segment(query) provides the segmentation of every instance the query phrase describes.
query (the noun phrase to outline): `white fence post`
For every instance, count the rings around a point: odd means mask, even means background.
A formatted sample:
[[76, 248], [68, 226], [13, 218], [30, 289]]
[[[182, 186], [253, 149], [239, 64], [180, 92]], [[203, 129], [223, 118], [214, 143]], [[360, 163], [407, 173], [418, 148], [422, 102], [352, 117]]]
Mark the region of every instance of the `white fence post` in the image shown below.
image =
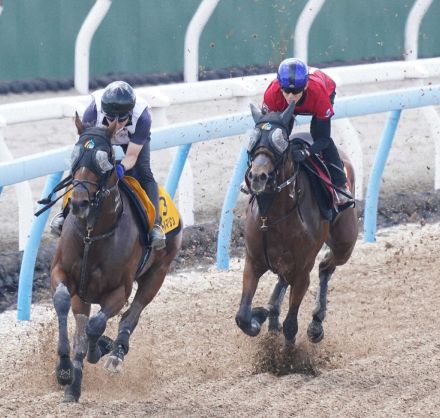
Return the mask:
[[308, 42], [310, 29], [315, 19], [322, 7], [326, 0], [309, 0], [303, 9], [299, 17], [295, 28], [294, 35], [294, 41], [293, 56], [302, 60], [305, 62], [308, 62]]
[[185, 35], [184, 48], [184, 82], [193, 82], [198, 81], [198, 60], [199, 42], [202, 31], [217, 5], [220, 0], [203, 0], [194, 15], [189, 24]]
[[96, 30], [97, 29], [110, 8], [112, 0], [96, 0], [95, 4], [90, 11], [83, 23], [76, 39], [75, 48], [75, 61], [74, 86], [77, 91], [82, 94], [87, 94], [89, 90], [89, 58], [91, 41]]
[[[407, 61], [416, 61], [418, 57], [418, 40], [420, 31], [420, 27], [422, 20], [432, 3], [432, 0], [417, 0], [414, 4], [408, 16], [405, 27], [405, 48], [404, 59]], [[440, 126], [440, 118], [433, 107], [422, 108], [423, 115], [429, 126], [430, 132], [433, 138], [435, 151], [434, 164], [435, 169], [434, 180], [434, 189], [436, 190], [440, 189], [440, 140], [439, 136]], [[411, 77], [418, 77], [423, 78], [427, 76], [427, 73], [422, 66], [414, 68], [414, 73]]]
[[[33, 217], [33, 202], [31, 189], [28, 181], [15, 184], [15, 190], [18, 202], [18, 211], [19, 219], [18, 217], [19, 235], [19, 251], [23, 251], [30, 231]], [[0, 115], [0, 161], [9, 161], [13, 160], [13, 156], [10, 152], [4, 140], [2, 133], [3, 129], [6, 125], [6, 123]]]

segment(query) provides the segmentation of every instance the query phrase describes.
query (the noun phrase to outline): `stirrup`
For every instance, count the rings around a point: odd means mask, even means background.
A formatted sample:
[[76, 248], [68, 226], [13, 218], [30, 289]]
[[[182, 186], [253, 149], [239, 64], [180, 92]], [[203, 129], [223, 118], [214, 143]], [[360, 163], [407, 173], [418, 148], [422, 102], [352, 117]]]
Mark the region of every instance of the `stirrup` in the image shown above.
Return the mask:
[[250, 193], [249, 189], [248, 188], [246, 183], [244, 182], [242, 182], [240, 186], [240, 192], [245, 193], [243, 194], [249, 195]]
[[150, 230], [151, 247], [156, 250], [161, 250], [165, 248], [166, 246], [166, 238], [164, 233], [163, 230], [160, 225], [156, 224], [154, 224], [154, 225], [151, 231]]
[[63, 213], [64, 212], [58, 212], [52, 219], [50, 223], [50, 227], [51, 233], [55, 236], [60, 237], [62, 229], [65, 219]]

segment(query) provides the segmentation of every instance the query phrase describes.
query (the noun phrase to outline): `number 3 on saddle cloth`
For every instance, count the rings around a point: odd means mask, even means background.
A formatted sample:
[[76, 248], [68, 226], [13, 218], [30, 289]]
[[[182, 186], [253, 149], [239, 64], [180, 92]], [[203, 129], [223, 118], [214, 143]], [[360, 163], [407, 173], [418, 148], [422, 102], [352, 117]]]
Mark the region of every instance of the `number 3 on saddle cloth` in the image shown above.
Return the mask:
[[[154, 224], [155, 216], [155, 207], [144, 190], [136, 179], [130, 176], [125, 176], [123, 180], [119, 180], [119, 186], [122, 192], [128, 197], [134, 208], [141, 225], [141, 239], [143, 244], [148, 245], [148, 233]], [[161, 226], [168, 239], [180, 232], [182, 227], [178, 211], [168, 192], [162, 187], [158, 185], [159, 197], [159, 205], [161, 222]], [[66, 216], [67, 203], [72, 192], [70, 189], [64, 196], [62, 205], [64, 214]]]

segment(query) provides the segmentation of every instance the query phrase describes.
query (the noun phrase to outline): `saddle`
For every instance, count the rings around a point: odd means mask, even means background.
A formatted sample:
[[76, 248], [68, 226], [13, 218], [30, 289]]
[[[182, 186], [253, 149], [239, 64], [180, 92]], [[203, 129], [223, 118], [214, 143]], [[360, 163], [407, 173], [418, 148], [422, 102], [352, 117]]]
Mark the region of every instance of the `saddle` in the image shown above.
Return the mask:
[[[323, 159], [319, 155], [313, 154], [301, 163], [301, 168], [307, 175], [311, 184], [314, 194], [320, 210], [321, 216], [326, 220], [333, 221], [337, 214], [347, 208], [353, 206], [350, 202], [342, 206], [343, 207], [337, 205], [338, 200], [334, 189], [329, 171]], [[307, 135], [296, 134], [294, 139], [291, 141], [292, 145], [292, 149], [302, 149], [311, 145], [311, 138]], [[349, 179], [347, 175], [348, 186], [350, 187]], [[344, 171], [347, 173], [344, 166]]]
[[[149, 232], [154, 224], [155, 216], [155, 207], [138, 181], [135, 177], [125, 176], [124, 179], [119, 181], [119, 187], [121, 192], [127, 197], [135, 212], [139, 225], [142, 246], [149, 246]], [[179, 233], [182, 227], [178, 211], [170, 196], [163, 187], [158, 186], [159, 196], [159, 207], [161, 218], [161, 227], [167, 238], [171, 238]], [[67, 203], [73, 190], [69, 190], [64, 196], [62, 205], [64, 214], [66, 217], [68, 208]]]

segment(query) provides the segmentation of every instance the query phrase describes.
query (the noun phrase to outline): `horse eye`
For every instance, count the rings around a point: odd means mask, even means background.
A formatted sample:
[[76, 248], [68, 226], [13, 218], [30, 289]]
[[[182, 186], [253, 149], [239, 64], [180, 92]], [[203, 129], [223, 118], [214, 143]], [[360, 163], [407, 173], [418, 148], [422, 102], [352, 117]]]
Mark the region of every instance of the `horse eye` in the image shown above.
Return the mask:
[[109, 162], [108, 157], [109, 157], [107, 152], [102, 150], [98, 150], [96, 153], [95, 158], [98, 165], [103, 174], [104, 173], [112, 169], [113, 165]]
[[288, 141], [287, 141], [283, 132], [279, 127], [272, 132], [271, 137], [271, 142], [275, 150], [276, 151], [281, 154], [285, 151], [288, 145]]
[[247, 148], [248, 152], [252, 152], [252, 151], [261, 137], [261, 133], [259, 129], [257, 127], [249, 132], [249, 139], [248, 146]]

